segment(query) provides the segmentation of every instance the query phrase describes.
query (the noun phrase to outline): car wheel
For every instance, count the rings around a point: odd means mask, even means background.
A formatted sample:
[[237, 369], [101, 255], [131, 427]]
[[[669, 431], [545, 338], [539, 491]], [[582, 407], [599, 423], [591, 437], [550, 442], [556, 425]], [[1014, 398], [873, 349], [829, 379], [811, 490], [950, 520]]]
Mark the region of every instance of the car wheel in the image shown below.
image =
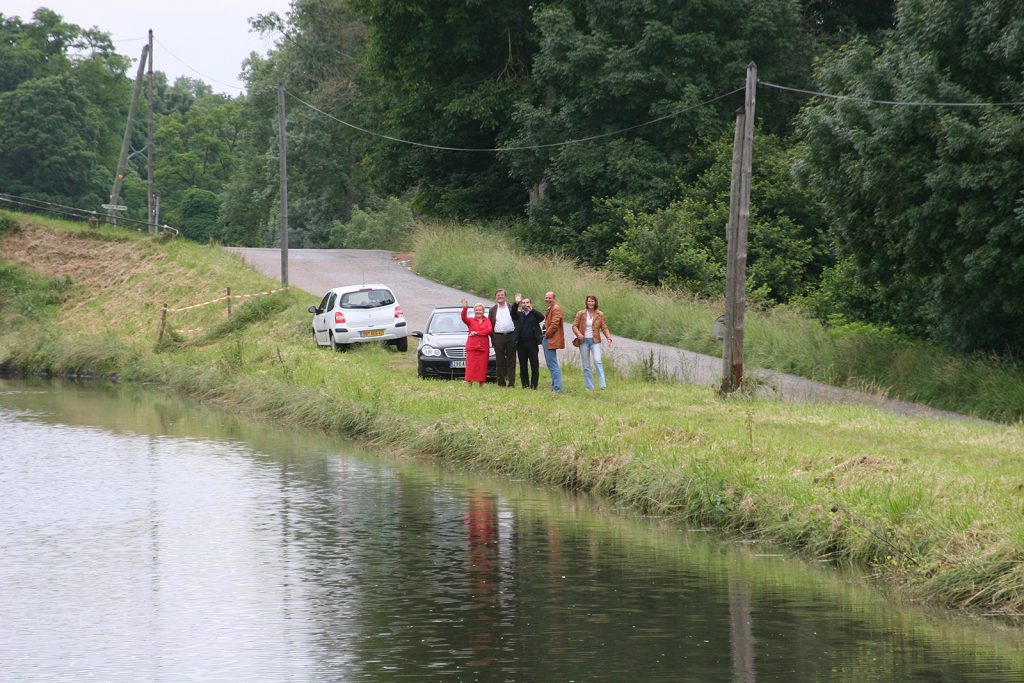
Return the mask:
[[399, 352], [404, 353], [408, 351], [408, 337], [404, 337], [395, 341], [395, 346]]
[[423, 363], [419, 361], [417, 370], [419, 378], [426, 378], [426, 375]]
[[347, 344], [339, 343], [336, 342], [332, 332], [329, 337], [331, 348], [339, 352], [343, 352], [347, 350], [348, 346]]

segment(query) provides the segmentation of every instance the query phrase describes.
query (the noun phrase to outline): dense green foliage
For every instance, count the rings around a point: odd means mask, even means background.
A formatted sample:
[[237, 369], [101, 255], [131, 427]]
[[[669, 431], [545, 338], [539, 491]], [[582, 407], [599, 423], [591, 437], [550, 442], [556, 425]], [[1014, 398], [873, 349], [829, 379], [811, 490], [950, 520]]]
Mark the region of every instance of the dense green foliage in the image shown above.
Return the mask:
[[[800, 120], [805, 151], [801, 174], [811, 191], [821, 196], [840, 255], [847, 260], [841, 275], [869, 296], [868, 307], [851, 306], [838, 312], [921, 331], [961, 349], [1024, 349], [1024, 165], [1024, 114], [1022, 108], [990, 107], [961, 108], [876, 106], [854, 101], [820, 101], [803, 113]], [[827, 91], [874, 99], [979, 103], [1021, 100], [1024, 95], [1024, 35], [1020, 21], [1020, 3], [1015, 0], [990, 0], [975, 3], [905, 0], [899, 4], [899, 28], [892, 41], [879, 49], [857, 40], [827, 57], [818, 68], [818, 80]]]
[[16, 195], [49, 198], [60, 203], [98, 205], [108, 192], [120, 142], [119, 121], [123, 130], [123, 116], [117, 112], [127, 105], [126, 76], [127, 60], [115, 53], [109, 35], [65, 23], [58, 14], [41, 8], [31, 21], [0, 15], [0, 186], [0, 191]]
[[[595, 219], [594, 198], [617, 198], [644, 212], [661, 208], [682, 196], [680, 184], [692, 181], [699, 170], [693, 148], [698, 141], [732, 129], [732, 112], [742, 101], [741, 94], [706, 105], [702, 103], [741, 87], [748, 62], [757, 61], [763, 77], [792, 82], [809, 70], [809, 45], [801, 39], [799, 7], [791, 0], [651, 3], [643, 0], [610, 0], [584, 3], [554, 3], [539, 10], [534, 17], [541, 32], [541, 48], [534, 63], [535, 101], [519, 103], [517, 115], [520, 131], [511, 141], [518, 145], [551, 143], [607, 133], [664, 117], [663, 121], [595, 142], [542, 149], [533, 154], [507, 152], [506, 157], [523, 186], [547, 185], [530, 209], [534, 220], [560, 227], [547, 238], [597, 264], [614, 244], [586, 234]], [[776, 110], [760, 117], [771, 130], [785, 129], [791, 111]]]
[[[639, 283], [675, 287], [706, 296], [720, 295], [725, 275], [727, 241], [724, 228], [728, 220], [732, 136], [704, 144], [703, 151], [709, 158], [707, 169], [683, 189], [683, 198], [652, 212], [639, 212], [626, 203], [606, 201], [599, 219], [588, 228], [587, 235], [612, 235], [615, 245], [608, 253], [607, 267]], [[766, 134], [758, 137], [758, 172], [753, 180], [748, 250], [748, 289], [762, 301], [784, 302], [804, 294], [818, 282], [822, 268], [831, 261], [823, 234], [823, 223], [813, 197], [795, 186], [790, 175], [792, 153], [778, 137]]]
[[[253, 20], [254, 29], [280, 37], [275, 51], [242, 64], [249, 92], [232, 100], [197, 80], [155, 78], [157, 168], [154, 179], [163, 221], [181, 228], [188, 238], [258, 246], [276, 245], [279, 229], [278, 83], [286, 87], [290, 245], [298, 247], [401, 245], [408, 214], [455, 219], [498, 218], [531, 250], [556, 252], [643, 283], [713, 297], [722, 291], [733, 119], [748, 62], [757, 62], [759, 79], [748, 269], [750, 299], [763, 304], [798, 303], [828, 324], [867, 323], [905, 337], [933, 340], [955, 349], [1017, 355], [1024, 345], [1024, 114], [1021, 106], [995, 106], [1024, 99], [1024, 41], [1017, 0], [592, 0], [488, 0], [294, 0], [288, 16], [264, 15]], [[114, 53], [108, 35], [69, 24], [43, 9], [31, 21], [0, 17], [0, 191], [95, 209], [109, 191], [130, 91], [129, 60]], [[137, 154], [126, 173], [121, 199], [135, 219], [145, 217], [145, 158]], [[984, 107], [893, 106], [865, 100], [990, 103]], [[853, 99], [815, 98], [774, 89], [771, 83], [839, 94]], [[133, 149], [145, 146], [141, 117], [134, 126]]]

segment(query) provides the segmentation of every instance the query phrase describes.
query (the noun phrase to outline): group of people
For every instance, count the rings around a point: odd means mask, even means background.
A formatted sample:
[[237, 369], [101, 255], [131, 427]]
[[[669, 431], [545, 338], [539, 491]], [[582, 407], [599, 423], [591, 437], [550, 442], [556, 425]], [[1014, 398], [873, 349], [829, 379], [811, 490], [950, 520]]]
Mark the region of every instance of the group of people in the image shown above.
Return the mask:
[[[466, 363], [465, 380], [483, 385], [486, 381], [490, 346], [495, 350], [497, 383], [501, 387], [514, 387], [517, 359], [520, 369], [520, 387], [537, 389], [539, 370], [539, 347], [543, 347], [545, 363], [550, 373], [552, 392], [562, 392], [563, 385], [557, 350], [565, 349], [564, 315], [553, 292], [547, 292], [544, 297], [546, 309], [544, 314], [533, 308], [531, 299], [517, 293], [512, 304], [508, 303], [504, 288], [495, 293], [496, 304], [488, 310], [480, 303], [474, 304], [472, 317], [468, 316], [468, 301], [463, 299], [462, 319], [469, 329], [466, 347]], [[601, 390], [607, 386], [602, 363], [602, 333], [610, 347], [612, 338], [603, 312], [599, 310], [597, 296], [587, 295], [584, 309], [577, 312], [572, 327], [572, 344], [580, 349], [586, 391], [594, 389], [594, 375], [596, 371], [597, 385]]]

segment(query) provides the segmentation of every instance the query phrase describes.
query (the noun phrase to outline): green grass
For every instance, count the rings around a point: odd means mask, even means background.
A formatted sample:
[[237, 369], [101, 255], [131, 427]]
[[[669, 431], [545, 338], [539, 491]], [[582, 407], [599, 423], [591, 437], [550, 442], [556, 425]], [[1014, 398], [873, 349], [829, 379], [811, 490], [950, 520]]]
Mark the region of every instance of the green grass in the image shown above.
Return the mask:
[[[835, 329], [826, 327], [791, 307], [779, 307], [767, 310], [748, 309], [745, 316], [745, 364], [797, 375], [831, 384], [926, 404], [937, 408], [1008, 423], [1024, 420], [1024, 367], [1015, 360], [981, 356], [959, 356], [927, 343], [905, 340], [866, 325], [849, 325]], [[433, 225], [420, 230], [416, 237], [414, 269], [423, 276], [488, 297], [500, 287], [532, 297], [539, 306], [545, 291], [554, 291], [567, 315], [582, 307], [588, 293], [597, 295], [614, 334], [720, 357], [721, 345], [711, 335], [712, 324], [725, 308], [722, 300], [703, 300], [680, 292], [640, 289], [607, 272], [580, 267], [566, 258], [530, 256], [514, 246], [505, 233], [483, 226]]]
[[[218, 247], [144, 239], [125, 241], [131, 252], [95, 250], [113, 261], [96, 263], [104, 278], [84, 269], [65, 289], [76, 310], [64, 325], [52, 325], [51, 281], [17, 271], [48, 309], [21, 324], [0, 328], [0, 365], [9, 369], [116, 376], [123, 380], [156, 383], [177, 392], [270, 420], [363, 440], [375, 449], [422, 457], [592, 493], [643, 512], [789, 546], [815, 558], [866, 568], [897, 597], [949, 607], [1010, 614], [1024, 612], [1024, 428], [1019, 425], [899, 417], [870, 408], [846, 405], [801, 405], [737, 396], [721, 399], [711, 388], [614, 376], [605, 392], [582, 392], [579, 369], [566, 367], [567, 393], [510, 391], [455, 382], [418, 380], [413, 356], [372, 345], [344, 353], [315, 348], [309, 340], [307, 297], [299, 292], [280, 293], [239, 306], [230, 321], [217, 305], [198, 309], [208, 330], [155, 344], [163, 302], [179, 306], [206, 301], [229, 283], [233, 292], [267, 290], [275, 285]], [[522, 270], [523, 290], [536, 297], [550, 281], [570, 301], [596, 290], [606, 300], [599, 274], [566, 272], [560, 281], [547, 280], [526, 263], [511, 264]], [[61, 240], [81, 239], [75, 249], [88, 261], [88, 241], [69, 232]], [[504, 277], [499, 273], [477, 291], [485, 292]], [[510, 267], [496, 256], [491, 268]], [[666, 292], [643, 295], [670, 299]]]

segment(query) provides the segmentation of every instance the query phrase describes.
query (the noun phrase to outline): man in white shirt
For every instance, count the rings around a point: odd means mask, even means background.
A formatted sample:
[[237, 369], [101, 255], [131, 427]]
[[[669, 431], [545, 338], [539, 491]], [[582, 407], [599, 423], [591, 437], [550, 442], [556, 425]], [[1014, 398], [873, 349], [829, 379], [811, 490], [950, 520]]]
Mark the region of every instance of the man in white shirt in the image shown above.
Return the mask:
[[498, 289], [495, 294], [496, 305], [490, 308], [488, 316], [492, 324], [492, 330], [491, 341], [495, 352], [496, 362], [497, 385], [501, 387], [515, 387], [516, 354], [515, 323], [519, 315], [516, 307], [509, 307], [506, 300], [506, 294], [504, 289]]

